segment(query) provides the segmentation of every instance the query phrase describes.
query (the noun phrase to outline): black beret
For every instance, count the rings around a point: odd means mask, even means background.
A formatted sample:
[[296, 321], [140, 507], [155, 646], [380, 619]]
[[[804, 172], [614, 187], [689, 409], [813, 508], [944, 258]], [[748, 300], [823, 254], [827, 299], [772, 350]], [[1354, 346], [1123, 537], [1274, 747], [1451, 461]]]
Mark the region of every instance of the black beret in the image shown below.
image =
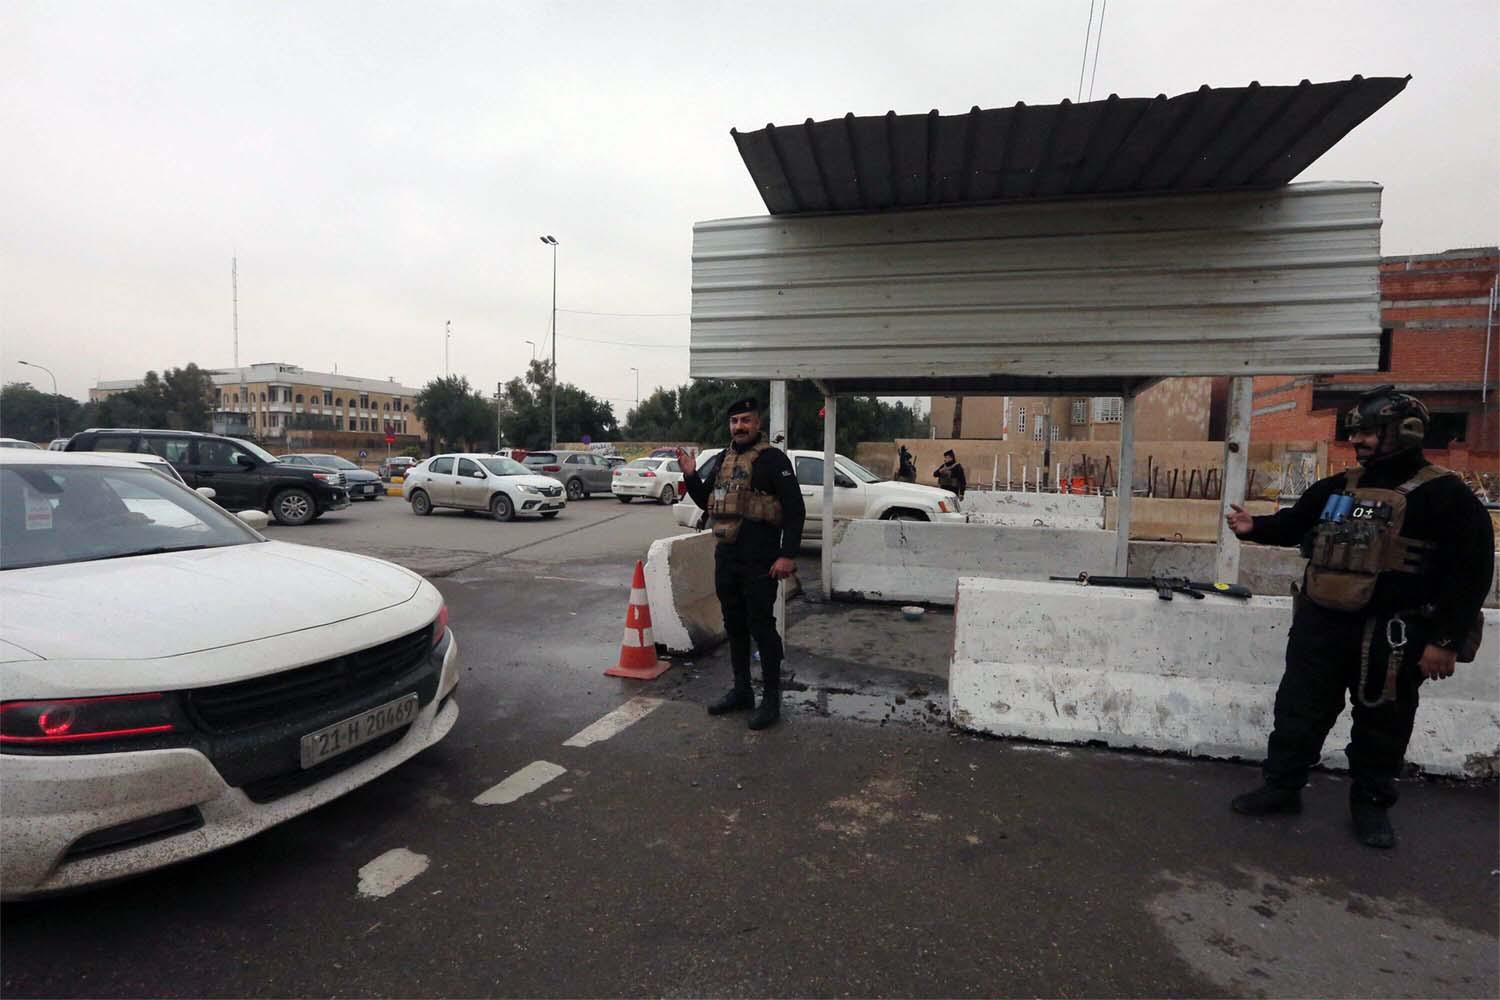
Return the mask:
[[735, 415], [746, 413], [759, 413], [760, 409], [759, 404], [757, 399], [753, 397], [747, 397], [734, 402], [728, 407], [727, 415], [731, 417]]

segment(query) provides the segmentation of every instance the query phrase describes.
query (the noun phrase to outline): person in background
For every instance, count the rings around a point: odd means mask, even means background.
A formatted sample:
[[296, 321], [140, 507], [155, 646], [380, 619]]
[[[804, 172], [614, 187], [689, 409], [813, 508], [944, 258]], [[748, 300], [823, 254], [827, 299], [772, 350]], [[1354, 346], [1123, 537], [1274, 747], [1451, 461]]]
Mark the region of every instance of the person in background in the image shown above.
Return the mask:
[[899, 447], [898, 460], [898, 470], [895, 479], [900, 482], [915, 483], [916, 477], [916, 469], [912, 455], [903, 444]]
[[961, 501], [966, 491], [967, 481], [964, 467], [957, 461], [955, 452], [950, 449], [944, 452], [944, 463], [934, 473], [940, 488], [954, 492]]

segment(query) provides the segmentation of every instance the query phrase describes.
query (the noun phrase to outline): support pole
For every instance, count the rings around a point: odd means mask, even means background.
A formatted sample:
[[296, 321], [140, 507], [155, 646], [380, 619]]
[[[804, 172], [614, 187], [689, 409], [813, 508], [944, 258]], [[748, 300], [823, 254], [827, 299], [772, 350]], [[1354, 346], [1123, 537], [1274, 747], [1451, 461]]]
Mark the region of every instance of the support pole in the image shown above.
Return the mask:
[[1238, 537], [1229, 529], [1225, 520], [1231, 504], [1243, 504], [1245, 498], [1252, 410], [1253, 380], [1249, 377], [1236, 377], [1231, 380], [1227, 409], [1226, 434], [1223, 477], [1221, 485], [1221, 506], [1215, 562], [1215, 582], [1237, 583], [1239, 573], [1240, 543]]
[[[789, 449], [787, 410], [787, 386], [785, 380], [773, 380], [770, 384], [769, 419], [769, 438], [773, 445], [784, 450]], [[778, 585], [775, 606], [775, 615], [778, 631], [784, 641], [786, 634], [786, 607], [787, 581], [783, 580]]]
[[833, 589], [833, 540], [836, 466], [836, 396], [825, 392], [824, 447], [822, 506], [821, 564], [822, 589], [825, 600], [831, 600]]
[[1121, 576], [1128, 575], [1128, 565], [1135, 440], [1136, 396], [1131, 392], [1126, 392], [1123, 397], [1120, 456], [1117, 491], [1117, 533], [1115, 563], [1115, 573]]

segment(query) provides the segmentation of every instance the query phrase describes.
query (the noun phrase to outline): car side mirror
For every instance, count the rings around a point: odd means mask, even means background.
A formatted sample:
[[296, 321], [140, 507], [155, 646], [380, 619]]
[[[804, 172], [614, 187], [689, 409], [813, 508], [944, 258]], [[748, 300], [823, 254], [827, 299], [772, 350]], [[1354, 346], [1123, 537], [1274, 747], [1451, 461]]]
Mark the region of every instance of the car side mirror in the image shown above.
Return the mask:
[[236, 512], [236, 517], [248, 526], [258, 531], [262, 531], [267, 528], [269, 521], [269, 515], [263, 511], [252, 509]]
[[236, 461], [237, 465], [248, 470], [256, 469], [259, 463], [252, 457], [244, 455], [240, 455]]
[[210, 487], [199, 487], [194, 491], [206, 499], [211, 500], [215, 499], [217, 491]]

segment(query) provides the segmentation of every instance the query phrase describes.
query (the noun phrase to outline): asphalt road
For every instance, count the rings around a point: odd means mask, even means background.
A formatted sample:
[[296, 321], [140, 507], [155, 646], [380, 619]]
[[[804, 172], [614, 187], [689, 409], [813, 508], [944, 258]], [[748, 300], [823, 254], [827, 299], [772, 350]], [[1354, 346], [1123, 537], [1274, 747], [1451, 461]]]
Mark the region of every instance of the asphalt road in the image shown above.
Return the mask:
[[[667, 510], [598, 500], [575, 505], [554, 525], [442, 514], [420, 520], [389, 499], [298, 529], [271, 529], [274, 537], [428, 562], [448, 602], [464, 661], [459, 725], [444, 743], [339, 801], [223, 852], [100, 890], [3, 908], [0, 990], [5, 996], [870, 996], [1493, 996], [1500, 992], [1496, 932], [1500, 879], [1496, 786], [1411, 781], [1396, 814], [1403, 846], [1385, 854], [1357, 847], [1347, 832], [1342, 778], [1318, 774], [1301, 817], [1253, 821], [1229, 813], [1227, 799], [1257, 781], [1250, 767], [972, 738], [949, 733], [941, 717], [946, 639], [943, 615], [903, 632], [888, 609], [793, 602], [791, 665], [797, 676], [785, 724], [763, 735], [746, 731], [743, 717], [709, 719], [701, 708], [728, 681], [723, 652], [682, 662], [650, 686], [602, 677], [617, 652], [631, 567], [651, 538], [677, 532]], [[628, 703], [639, 719], [589, 746], [573, 738]]]

